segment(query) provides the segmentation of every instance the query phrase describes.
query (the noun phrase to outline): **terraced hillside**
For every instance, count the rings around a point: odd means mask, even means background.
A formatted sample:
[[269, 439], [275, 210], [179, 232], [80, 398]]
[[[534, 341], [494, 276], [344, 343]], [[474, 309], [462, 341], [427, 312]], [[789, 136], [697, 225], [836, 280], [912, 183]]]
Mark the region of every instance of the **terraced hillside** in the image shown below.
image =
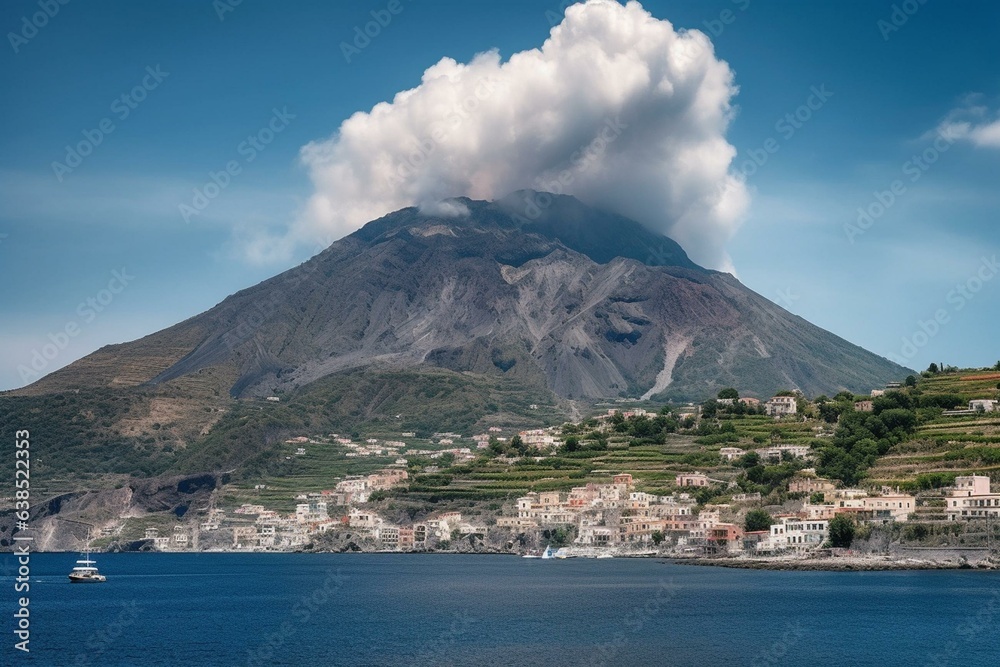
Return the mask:
[[[956, 475], [978, 473], [1000, 477], [1000, 412], [984, 413], [966, 416], [946, 416], [942, 414], [924, 413], [926, 420], [917, 427], [912, 439], [898, 445], [886, 456], [880, 459], [870, 473], [872, 483], [900, 484], [920, 488], [927, 488], [949, 483]], [[945, 397], [954, 397], [955, 407], [965, 407], [972, 399], [1000, 399], [1000, 372], [955, 371], [922, 378], [916, 390], [923, 396], [933, 395]]]

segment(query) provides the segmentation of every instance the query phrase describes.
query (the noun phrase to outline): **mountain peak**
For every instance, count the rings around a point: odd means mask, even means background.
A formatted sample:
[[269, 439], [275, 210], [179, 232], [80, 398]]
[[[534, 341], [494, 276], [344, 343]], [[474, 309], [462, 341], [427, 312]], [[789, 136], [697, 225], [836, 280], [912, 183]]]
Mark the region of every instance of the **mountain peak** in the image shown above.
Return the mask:
[[[701, 271], [706, 271], [689, 259], [680, 245], [668, 237], [650, 230], [634, 220], [587, 205], [573, 196], [528, 190], [519, 190], [494, 201], [475, 200], [464, 197], [443, 200], [430, 205], [401, 209], [369, 223], [351, 236], [370, 244], [394, 236], [405, 230], [410, 234], [424, 237], [436, 235], [457, 236], [462, 229], [494, 232], [494, 246], [498, 237], [507, 237], [523, 245], [524, 235], [534, 235], [562, 245], [586, 256], [600, 264], [606, 264], [618, 257], [636, 260], [651, 266], [668, 266]], [[512, 250], [499, 253], [501, 259], [509, 254], [518, 263], [528, 257], [538, 256], [536, 252]]]
[[867, 390], [899, 375], [905, 370], [803, 321], [743, 286], [734, 277], [696, 266], [675, 242], [625, 217], [591, 207], [573, 197], [524, 190], [492, 202], [461, 198], [396, 211], [366, 225], [300, 266], [229, 297], [215, 308], [141, 340], [98, 352], [39, 381], [28, 390], [35, 393], [73, 387], [207, 383], [236, 397], [269, 396], [282, 391], [303, 391], [322, 379], [356, 373], [447, 371], [493, 386], [514, 386], [550, 393], [553, 399], [601, 399], [625, 396], [697, 399], [730, 385], [763, 397], [777, 389], [798, 388], [809, 394]]

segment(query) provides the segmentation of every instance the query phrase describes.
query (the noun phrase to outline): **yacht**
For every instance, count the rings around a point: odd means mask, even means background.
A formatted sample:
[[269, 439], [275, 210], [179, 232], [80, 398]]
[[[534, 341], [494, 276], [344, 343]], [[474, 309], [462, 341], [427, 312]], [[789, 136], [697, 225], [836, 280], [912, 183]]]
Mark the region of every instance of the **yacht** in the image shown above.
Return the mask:
[[96, 566], [96, 561], [90, 559], [89, 539], [88, 542], [85, 558], [76, 561], [76, 565], [69, 574], [68, 577], [71, 583], [100, 583], [106, 581], [106, 576], [100, 574]]
[[556, 557], [556, 551], [551, 546], [547, 546], [541, 557], [543, 559], [552, 559]]

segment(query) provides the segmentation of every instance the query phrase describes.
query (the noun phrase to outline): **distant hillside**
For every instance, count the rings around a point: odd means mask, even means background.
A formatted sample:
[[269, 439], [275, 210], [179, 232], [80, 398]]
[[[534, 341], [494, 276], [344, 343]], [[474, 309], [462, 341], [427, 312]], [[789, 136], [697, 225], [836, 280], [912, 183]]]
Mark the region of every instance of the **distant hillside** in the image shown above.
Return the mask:
[[[677, 244], [629, 219], [586, 206], [572, 197], [558, 196], [530, 218], [519, 204], [528, 193], [517, 193], [497, 202], [454, 200], [469, 214], [443, 218], [410, 207], [375, 220], [298, 267], [238, 293], [204, 313], [140, 340], [106, 347], [22, 389], [0, 395], [6, 426], [35, 422], [47, 441], [49, 479], [63, 492], [84, 472], [100, 479], [235, 467], [249, 461], [295, 428], [353, 429], [398, 420], [412, 430], [469, 429], [500, 423], [558, 422], [597, 401], [626, 397], [662, 400], [702, 400], [728, 385], [744, 394], [765, 397], [780, 389], [797, 389], [808, 395], [862, 392], [907, 375], [907, 370], [806, 322], [743, 286], [733, 276], [697, 267]], [[271, 394], [282, 397], [278, 407], [261, 400]]]

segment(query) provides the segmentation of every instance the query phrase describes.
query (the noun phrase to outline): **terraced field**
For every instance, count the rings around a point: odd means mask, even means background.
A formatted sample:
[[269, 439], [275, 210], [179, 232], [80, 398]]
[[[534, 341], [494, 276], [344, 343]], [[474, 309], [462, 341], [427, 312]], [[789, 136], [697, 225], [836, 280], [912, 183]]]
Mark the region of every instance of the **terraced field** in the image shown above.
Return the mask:
[[[614, 474], [629, 473], [636, 477], [638, 490], [661, 494], [675, 491], [674, 478], [678, 473], [700, 471], [719, 482], [727, 483], [743, 475], [744, 470], [722, 461], [718, 451], [723, 447], [738, 447], [748, 450], [784, 444], [820, 446], [830, 442], [838, 426], [816, 419], [790, 419], [777, 421], [764, 415], [719, 415], [685, 434], [669, 434], [661, 444], [608, 429], [599, 437], [594, 425], [577, 427], [581, 449], [540, 458], [512, 459], [492, 456], [485, 451], [473, 462], [421, 472], [421, 466], [411, 467], [410, 487], [393, 492], [414, 501], [487, 501], [510, 500], [531, 491], [564, 491], [591, 482], [604, 483]], [[947, 484], [958, 474], [995, 472], [1000, 478], [1000, 412], [963, 416], [943, 416], [941, 408], [918, 408], [919, 424], [910, 438], [894, 446], [869, 469], [861, 485], [877, 487], [884, 484], [929, 490]], [[225, 504], [254, 502], [283, 511], [293, 510], [295, 494], [331, 488], [338, 477], [368, 473], [392, 464], [396, 457], [368, 458], [348, 457], [344, 447], [330, 443], [306, 445], [306, 455], [295, 456], [296, 444], [282, 444], [279, 463], [268, 475], [227, 489]], [[943, 402], [960, 406], [975, 398], [997, 398], [1000, 373], [974, 373], [966, 372], [922, 378], [917, 388], [908, 390], [915, 396], [944, 396]], [[928, 496], [920, 511], [932, 519], [942, 512], [943, 500]], [[425, 438], [407, 444], [424, 449], [441, 448]], [[380, 439], [397, 439], [399, 434], [368, 432]], [[470, 446], [464, 439], [453, 446]], [[259, 483], [267, 486], [262, 490], [253, 488]], [[605, 440], [599, 447], [595, 438]]]
[[714, 479], [729, 480], [737, 473], [731, 466], [720, 464], [717, 454], [695, 443], [692, 436], [674, 435], [663, 445], [647, 444], [629, 447], [624, 439], [612, 440], [607, 451], [584, 451], [564, 453], [537, 461], [528, 459], [513, 463], [500, 459], [486, 459], [431, 475], [419, 475], [413, 480], [408, 496], [429, 499], [463, 499], [480, 500], [517, 497], [531, 491], [566, 491], [589, 482], [607, 483], [612, 475], [630, 473], [638, 480], [637, 489], [653, 493], [667, 493], [673, 489], [675, 475], [682, 472], [702, 471]]
[[[966, 416], [936, 416], [919, 425], [912, 439], [896, 446], [871, 469], [869, 479], [872, 484], [911, 484], [923, 475], [924, 480], [937, 475], [990, 474], [1000, 478], [1000, 412]], [[956, 372], [921, 379], [918, 388], [923, 395], [937, 394], [957, 397], [956, 406], [966, 406], [971, 399], [998, 399], [1000, 395], [997, 385], [1000, 381], [1000, 373], [980, 372]]]

